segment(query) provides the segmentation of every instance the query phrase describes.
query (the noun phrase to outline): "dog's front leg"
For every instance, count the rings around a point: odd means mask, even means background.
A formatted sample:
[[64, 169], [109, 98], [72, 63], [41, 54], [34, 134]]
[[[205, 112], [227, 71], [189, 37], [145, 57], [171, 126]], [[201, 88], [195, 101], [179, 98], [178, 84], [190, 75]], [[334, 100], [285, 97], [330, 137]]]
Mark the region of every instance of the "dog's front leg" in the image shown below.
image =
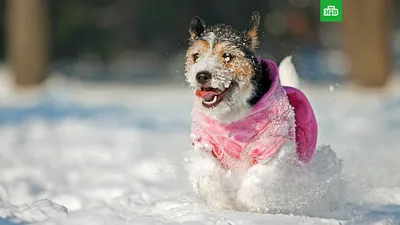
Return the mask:
[[248, 170], [244, 175], [240, 186], [237, 193], [237, 197], [236, 201], [237, 209], [241, 211], [264, 212], [265, 210], [266, 198], [263, 186], [264, 181], [261, 178], [262, 174], [265, 173], [266, 165], [257, 164]]
[[189, 170], [190, 174], [190, 178], [194, 191], [206, 201], [208, 205], [214, 208], [221, 209], [232, 209], [233, 205], [225, 189], [223, 176], [226, 172], [211, 154], [201, 143], [198, 143], [193, 146], [191, 161]]
[[236, 202], [239, 208], [246, 211], [265, 212], [271, 211], [274, 206], [274, 202], [279, 201], [275, 198], [279, 198], [276, 193], [280, 180], [284, 178], [287, 170], [293, 163], [292, 161], [294, 152], [293, 149], [293, 142], [287, 141], [280, 149], [275, 156], [265, 161], [260, 161], [246, 172], [243, 177], [239, 190], [238, 190]]

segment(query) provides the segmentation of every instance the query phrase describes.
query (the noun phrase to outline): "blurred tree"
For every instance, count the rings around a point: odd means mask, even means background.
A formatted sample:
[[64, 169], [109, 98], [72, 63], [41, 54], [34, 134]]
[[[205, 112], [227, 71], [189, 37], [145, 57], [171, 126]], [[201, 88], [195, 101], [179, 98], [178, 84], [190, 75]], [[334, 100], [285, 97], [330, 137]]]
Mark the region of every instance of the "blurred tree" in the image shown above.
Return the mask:
[[[5, 28], [5, 23], [4, 16], [2, 17], [0, 17], [0, 60], [4, 58], [4, 53], [5, 53], [4, 49], [5, 37], [5, 31], [4, 26]], [[0, 15], [5, 15], [5, 0], [0, 0]]]
[[47, 68], [48, 60], [48, 38], [48, 24], [46, 0], [8, 0], [6, 5], [7, 23], [7, 51], [11, 66], [17, 85], [24, 86], [35, 85], [40, 83], [44, 79]]
[[51, 21], [51, 54], [54, 59], [75, 59], [87, 53], [95, 54], [102, 59], [107, 59], [114, 44], [114, 34], [115, 32], [112, 21], [120, 15], [118, 11], [111, 13], [114, 8], [115, 2], [120, 2], [113, 0], [70, 0], [66, 1], [57, 0], [53, 1], [49, 1], [49, 9]]
[[385, 85], [388, 79], [391, 70], [390, 39], [389, 35], [390, 29], [390, 23], [389, 19], [390, 11], [390, 4], [389, 0], [351, 0], [343, 2], [343, 21], [342, 25], [343, 31], [343, 44], [344, 50], [348, 55], [350, 59], [351, 70], [349, 75], [351, 80], [356, 83], [363, 86], [379, 87]]

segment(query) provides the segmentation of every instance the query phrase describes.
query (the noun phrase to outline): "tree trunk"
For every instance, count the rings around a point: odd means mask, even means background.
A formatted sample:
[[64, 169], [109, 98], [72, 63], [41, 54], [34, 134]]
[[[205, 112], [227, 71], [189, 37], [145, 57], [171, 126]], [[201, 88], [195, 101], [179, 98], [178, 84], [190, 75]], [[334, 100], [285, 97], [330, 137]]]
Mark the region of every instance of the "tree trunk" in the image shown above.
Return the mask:
[[46, 0], [7, 0], [7, 46], [8, 58], [17, 85], [22, 86], [27, 86], [40, 84], [44, 80], [48, 61], [48, 24]]
[[349, 55], [351, 68], [349, 76], [350, 80], [361, 86], [372, 87], [380, 87], [386, 84], [390, 74], [392, 64], [390, 54], [390, 39], [389, 35], [390, 29], [390, 23], [389, 19], [390, 11], [390, 4], [389, 0], [343, 0], [343, 11], [342, 34], [344, 51]]

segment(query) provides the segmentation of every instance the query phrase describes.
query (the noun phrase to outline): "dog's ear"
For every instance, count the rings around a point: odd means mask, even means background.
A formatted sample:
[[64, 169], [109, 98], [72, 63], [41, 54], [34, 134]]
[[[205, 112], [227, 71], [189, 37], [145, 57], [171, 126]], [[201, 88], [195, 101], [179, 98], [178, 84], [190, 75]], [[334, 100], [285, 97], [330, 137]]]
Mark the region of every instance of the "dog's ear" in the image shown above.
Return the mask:
[[258, 29], [260, 21], [260, 14], [256, 11], [254, 12], [253, 12], [252, 16], [248, 29], [246, 30], [246, 34], [250, 44], [250, 48], [254, 51], [258, 48], [259, 43], [258, 36]]
[[199, 17], [195, 16], [191, 21], [189, 31], [190, 35], [190, 39], [194, 40], [195, 39], [201, 35], [205, 30], [205, 24], [203, 20]]

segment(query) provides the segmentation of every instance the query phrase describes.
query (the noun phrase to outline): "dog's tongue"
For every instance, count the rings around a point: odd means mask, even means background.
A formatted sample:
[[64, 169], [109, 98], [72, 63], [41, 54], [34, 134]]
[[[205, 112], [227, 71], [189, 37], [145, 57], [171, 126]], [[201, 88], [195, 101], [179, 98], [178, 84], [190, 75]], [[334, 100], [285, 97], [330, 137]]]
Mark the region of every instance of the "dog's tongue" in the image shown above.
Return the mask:
[[218, 95], [219, 94], [213, 91], [208, 91], [196, 90], [195, 95], [201, 98], [202, 98], [207, 101], [212, 101], [216, 95], [217, 97]]

